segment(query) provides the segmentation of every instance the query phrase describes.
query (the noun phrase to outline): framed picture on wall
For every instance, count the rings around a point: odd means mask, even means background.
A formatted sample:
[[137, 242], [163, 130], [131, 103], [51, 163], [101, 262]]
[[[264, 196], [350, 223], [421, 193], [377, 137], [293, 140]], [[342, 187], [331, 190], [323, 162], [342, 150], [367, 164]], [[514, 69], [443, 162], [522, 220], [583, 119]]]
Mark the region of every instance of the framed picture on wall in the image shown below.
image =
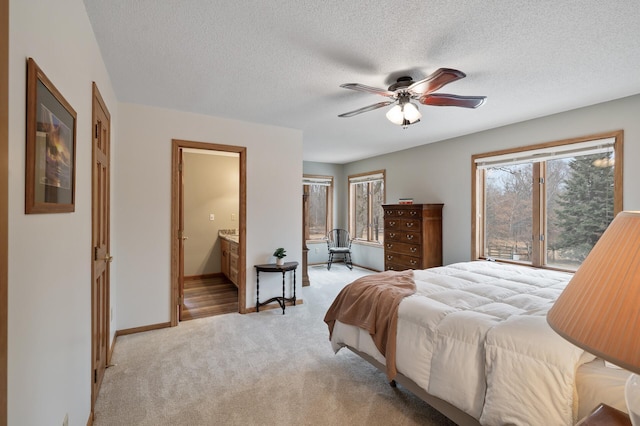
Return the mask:
[[44, 74], [32, 58], [27, 60], [26, 163], [25, 196], [25, 214], [74, 212], [75, 208], [75, 159], [76, 137], [76, 112]]

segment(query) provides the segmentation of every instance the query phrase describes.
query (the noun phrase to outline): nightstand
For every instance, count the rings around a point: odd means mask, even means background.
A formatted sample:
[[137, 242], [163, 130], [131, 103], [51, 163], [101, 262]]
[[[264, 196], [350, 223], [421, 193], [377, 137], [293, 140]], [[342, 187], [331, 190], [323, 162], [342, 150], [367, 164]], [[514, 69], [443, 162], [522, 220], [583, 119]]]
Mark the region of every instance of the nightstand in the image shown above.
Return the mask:
[[631, 426], [631, 422], [629, 416], [625, 413], [619, 410], [605, 404], [599, 404], [589, 415], [578, 422], [575, 426]]

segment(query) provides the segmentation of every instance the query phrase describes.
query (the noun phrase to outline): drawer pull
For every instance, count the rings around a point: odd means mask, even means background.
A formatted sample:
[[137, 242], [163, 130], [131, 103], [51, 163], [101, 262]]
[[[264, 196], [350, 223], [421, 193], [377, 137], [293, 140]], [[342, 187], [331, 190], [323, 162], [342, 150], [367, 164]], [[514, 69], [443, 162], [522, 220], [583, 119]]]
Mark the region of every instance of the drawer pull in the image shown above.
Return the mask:
[[417, 252], [417, 248], [416, 247], [412, 247], [411, 246], [410, 251], [413, 253]]
[[414, 216], [418, 213], [416, 211], [412, 211], [410, 212], [411, 216]]
[[395, 221], [390, 221], [389, 224], [390, 227], [394, 227], [396, 223]]
[[404, 211], [397, 211], [397, 215], [400, 216], [402, 216], [404, 213]]
[[393, 244], [389, 243], [388, 244], [387, 242], [386, 247], [390, 249], [393, 247]]
[[389, 237], [393, 238], [397, 235], [395, 233], [391, 233], [390, 232]]
[[410, 260], [411, 265], [416, 265], [417, 263], [418, 262], [414, 260]]
[[410, 222], [406, 224], [407, 228], [408, 226], [409, 228], [414, 226], [414, 223], [412, 222]]
[[388, 255], [387, 258], [387, 260], [392, 260], [393, 259], [393, 255]]
[[392, 266], [388, 266], [387, 269], [388, 270], [394, 270], [396, 269]]
[[405, 237], [409, 240], [411, 240], [415, 237], [413, 235], [409, 234]]

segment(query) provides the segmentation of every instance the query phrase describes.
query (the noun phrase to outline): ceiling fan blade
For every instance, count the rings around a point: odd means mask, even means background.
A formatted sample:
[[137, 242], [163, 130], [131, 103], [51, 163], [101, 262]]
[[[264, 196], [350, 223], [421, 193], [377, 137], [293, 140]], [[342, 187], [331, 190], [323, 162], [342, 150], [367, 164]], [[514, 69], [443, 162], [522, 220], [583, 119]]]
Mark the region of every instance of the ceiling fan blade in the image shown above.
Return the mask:
[[349, 83], [340, 85], [340, 87], [358, 91], [370, 93], [379, 95], [387, 97], [393, 97], [396, 95], [395, 92], [390, 91], [361, 84], [355, 83]]
[[452, 106], [470, 108], [476, 108], [484, 104], [486, 97], [484, 96], [461, 96], [449, 94], [435, 93], [437, 94], [425, 94], [420, 97], [419, 102], [425, 105], [438, 106]]
[[371, 105], [352, 111], [338, 115], [338, 117], [351, 117], [359, 114], [362, 113], [370, 111], [383, 107], [387, 106], [391, 104], [395, 103], [395, 101], [383, 101], [385, 102], [381, 102]]
[[424, 79], [411, 84], [407, 89], [410, 92], [417, 94], [426, 94], [431, 93], [439, 89], [445, 85], [454, 81], [464, 78], [466, 74], [458, 70], [446, 68], [440, 68]]

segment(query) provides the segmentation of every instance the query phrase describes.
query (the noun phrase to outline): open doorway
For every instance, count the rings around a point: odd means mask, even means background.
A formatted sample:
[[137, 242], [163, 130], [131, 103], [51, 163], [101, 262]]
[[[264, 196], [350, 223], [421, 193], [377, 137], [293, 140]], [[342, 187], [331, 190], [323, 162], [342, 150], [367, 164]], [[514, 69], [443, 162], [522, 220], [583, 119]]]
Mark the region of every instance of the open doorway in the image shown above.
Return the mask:
[[[177, 140], [172, 140], [172, 157], [172, 325], [177, 325], [178, 321], [221, 313], [226, 308], [212, 305], [224, 305], [228, 308], [234, 289], [237, 296], [234, 312], [246, 312], [245, 270], [246, 192], [246, 148], [242, 147]], [[230, 252], [229, 241], [233, 241], [233, 252], [232, 275], [229, 263]], [[208, 300], [221, 299], [207, 307]]]
[[182, 152], [182, 168], [183, 266], [183, 296], [179, 318], [182, 321], [229, 313], [238, 312], [238, 258], [239, 174], [239, 154], [235, 152], [218, 151], [184, 148]]

